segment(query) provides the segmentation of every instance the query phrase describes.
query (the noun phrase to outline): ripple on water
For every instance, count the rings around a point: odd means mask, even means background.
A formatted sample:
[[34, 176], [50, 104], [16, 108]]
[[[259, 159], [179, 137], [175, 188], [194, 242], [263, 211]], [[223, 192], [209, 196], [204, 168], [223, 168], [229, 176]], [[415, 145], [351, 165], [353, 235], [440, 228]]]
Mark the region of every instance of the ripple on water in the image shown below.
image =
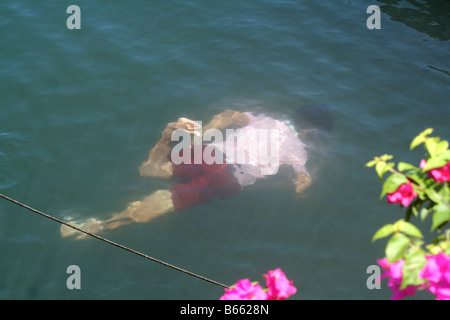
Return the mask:
[[20, 145], [25, 141], [20, 136], [13, 133], [4, 132], [0, 132], [0, 190], [8, 189], [21, 182], [26, 177], [26, 168], [28, 167], [27, 158]]

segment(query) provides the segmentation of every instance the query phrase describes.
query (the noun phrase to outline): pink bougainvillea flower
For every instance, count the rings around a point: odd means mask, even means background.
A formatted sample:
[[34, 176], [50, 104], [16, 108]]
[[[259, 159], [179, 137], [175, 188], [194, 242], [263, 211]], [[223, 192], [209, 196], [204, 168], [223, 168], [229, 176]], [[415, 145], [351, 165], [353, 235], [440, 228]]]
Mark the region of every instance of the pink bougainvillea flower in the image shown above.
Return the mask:
[[400, 300], [409, 295], [414, 295], [416, 290], [415, 286], [408, 286], [404, 289], [400, 289], [402, 282], [402, 270], [404, 263], [403, 259], [398, 260], [397, 262], [391, 263], [388, 262], [387, 258], [377, 260], [378, 263], [382, 268], [385, 272], [381, 275], [381, 278], [389, 278], [388, 283], [389, 287], [393, 293], [391, 300]]
[[266, 285], [268, 289], [268, 300], [283, 300], [296, 293], [297, 289], [292, 285], [293, 281], [288, 280], [283, 272], [280, 268], [278, 268], [272, 271], [268, 271], [268, 274], [263, 275], [266, 280]]
[[435, 295], [437, 300], [450, 300], [450, 256], [444, 254], [441, 252], [436, 255], [427, 256], [427, 261], [424, 267], [420, 272], [419, 277], [427, 280], [427, 287], [429, 291]]
[[407, 207], [416, 196], [417, 198], [417, 193], [415, 193], [411, 183], [405, 183], [401, 185], [400, 185], [396, 191], [392, 193], [388, 193], [387, 196], [387, 202], [390, 203], [400, 203], [402, 206]]
[[[428, 171], [427, 172], [429, 176], [433, 178], [436, 182], [441, 182], [450, 181], [450, 162], [447, 163], [447, 164], [439, 168], [432, 169]], [[422, 169], [426, 166], [426, 162], [423, 158], [420, 163], [420, 168], [422, 168]]]
[[267, 292], [264, 291], [259, 284], [250, 282], [248, 278], [240, 280], [233, 286], [229, 289], [225, 289], [225, 294], [219, 300], [267, 300]]

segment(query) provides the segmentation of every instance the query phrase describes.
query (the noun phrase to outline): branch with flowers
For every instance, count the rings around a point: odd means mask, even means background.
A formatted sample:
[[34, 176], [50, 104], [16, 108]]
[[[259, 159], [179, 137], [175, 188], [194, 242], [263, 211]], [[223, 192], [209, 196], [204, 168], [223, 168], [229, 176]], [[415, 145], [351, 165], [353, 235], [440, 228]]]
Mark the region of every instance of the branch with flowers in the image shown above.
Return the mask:
[[[391, 299], [401, 299], [408, 295], [414, 295], [417, 290], [427, 290], [434, 294], [437, 299], [450, 299], [450, 153], [448, 141], [442, 140], [438, 137], [429, 137], [434, 129], [428, 128], [413, 139], [410, 146], [410, 151], [423, 144], [426, 151], [426, 158], [421, 160], [418, 167], [402, 161], [397, 164], [392, 161], [393, 156], [386, 154], [376, 157], [365, 165], [369, 167], [374, 167], [379, 179], [383, 182], [380, 198], [386, 197], [388, 203], [398, 204], [405, 209], [404, 218], [400, 219], [394, 223], [384, 225], [374, 235], [372, 241], [389, 237], [385, 250], [385, 257], [377, 261], [384, 271], [382, 278], [389, 278], [388, 285], [394, 293]], [[420, 222], [422, 229], [427, 219], [431, 219], [431, 227], [429, 231], [434, 238], [429, 244], [425, 241], [421, 229], [411, 221]]]

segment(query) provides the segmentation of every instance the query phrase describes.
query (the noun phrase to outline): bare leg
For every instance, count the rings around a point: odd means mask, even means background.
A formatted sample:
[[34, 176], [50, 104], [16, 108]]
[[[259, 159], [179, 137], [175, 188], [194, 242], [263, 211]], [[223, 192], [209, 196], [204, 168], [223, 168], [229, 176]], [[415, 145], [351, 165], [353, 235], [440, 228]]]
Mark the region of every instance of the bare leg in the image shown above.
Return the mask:
[[[96, 234], [102, 233], [107, 230], [112, 230], [124, 225], [128, 225], [134, 223], [146, 223], [166, 213], [174, 211], [171, 194], [169, 190], [159, 190], [140, 201], [130, 203], [126, 209], [107, 220], [101, 221], [92, 218], [87, 220], [87, 222], [78, 224], [74, 223], [75, 226], [83, 230]], [[76, 240], [88, 238], [88, 235], [67, 226], [63, 225], [60, 230], [61, 236], [64, 237], [69, 237], [74, 236]]]
[[171, 192], [168, 190], [158, 190], [151, 195], [145, 198], [141, 201], [132, 202], [124, 211], [103, 222], [102, 224], [105, 229], [115, 229], [120, 226], [135, 223], [146, 223], [166, 213], [174, 211]]
[[[161, 215], [174, 210], [171, 193], [167, 190], [159, 190], [141, 201], [131, 202], [124, 211], [115, 215], [106, 221], [102, 221], [92, 218], [83, 223], [71, 223], [75, 226], [86, 231], [96, 234], [100, 233], [106, 230], [114, 229], [120, 226], [135, 223], [143, 223], [148, 222]], [[179, 118], [177, 122], [168, 124], [162, 133], [162, 137], [152, 149], [149, 154], [149, 159], [141, 165], [140, 170], [141, 176], [149, 177], [168, 178], [172, 178], [172, 164], [169, 160], [169, 155], [171, 151], [171, 136], [174, 130], [181, 129], [188, 131], [189, 133], [193, 133], [197, 125], [191, 120], [184, 118]], [[76, 239], [80, 239], [87, 238], [87, 235], [65, 225], [60, 228], [61, 237], [66, 237], [75, 236]]]

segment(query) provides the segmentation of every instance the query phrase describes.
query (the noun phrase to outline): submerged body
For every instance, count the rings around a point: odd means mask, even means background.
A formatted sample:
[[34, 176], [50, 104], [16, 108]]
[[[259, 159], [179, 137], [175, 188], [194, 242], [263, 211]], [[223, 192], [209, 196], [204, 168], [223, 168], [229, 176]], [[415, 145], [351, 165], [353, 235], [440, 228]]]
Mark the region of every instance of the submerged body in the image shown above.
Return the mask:
[[[150, 151], [148, 160], [142, 164], [139, 169], [141, 176], [168, 179], [176, 178], [180, 180], [167, 190], [159, 190], [140, 201], [130, 203], [124, 211], [114, 215], [109, 220], [102, 221], [92, 218], [82, 224], [74, 224], [87, 231], [95, 233], [133, 223], [143, 223], [148, 222], [166, 213], [185, 209], [195, 205], [208, 202], [213, 198], [226, 198], [238, 193], [245, 187], [253, 184], [258, 180], [264, 178], [268, 166], [274, 164], [261, 161], [261, 151], [263, 146], [270, 150], [277, 150], [275, 168], [271, 168], [273, 173], [277, 173], [279, 166], [287, 165], [292, 168], [294, 174], [292, 180], [297, 193], [302, 193], [311, 183], [311, 178], [306, 169], [307, 155], [305, 145], [299, 138], [297, 134], [287, 122], [274, 119], [266, 115], [257, 115], [247, 112], [243, 113], [231, 110], [227, 110], [217, 115], [202, 129], [203, 134], [210, 129], [224, 130], [230, 127], [238, 128], [234, 137], [240, 142], [234, 144], [232, 149], [226, 148], [226, 141], [202, 146], [203, 150], [208, 146], [214, 148], [215, 156], [224, 160], [213, 163], [203, 161], [199, 163], [190, 162], [174, 164], [171, 157], [173, 144], [172, 135], [175, 130], [184, 130], [194, 135], [197, 125], [194, 121], [181, 117], [177, 122], [168, 124], [162, 133], [162, 137]], [[62, 226], [61, 233], [62, 237], [75, 236], [78, 240], [86, 236], [68, 226]], [[261, 139], [260, 132], [276, 132], [277, 139]], [[238, 153], [244, 154], [245, 161], [235, 162]], [[192, 160], [194, 147], [188, 149]]]

